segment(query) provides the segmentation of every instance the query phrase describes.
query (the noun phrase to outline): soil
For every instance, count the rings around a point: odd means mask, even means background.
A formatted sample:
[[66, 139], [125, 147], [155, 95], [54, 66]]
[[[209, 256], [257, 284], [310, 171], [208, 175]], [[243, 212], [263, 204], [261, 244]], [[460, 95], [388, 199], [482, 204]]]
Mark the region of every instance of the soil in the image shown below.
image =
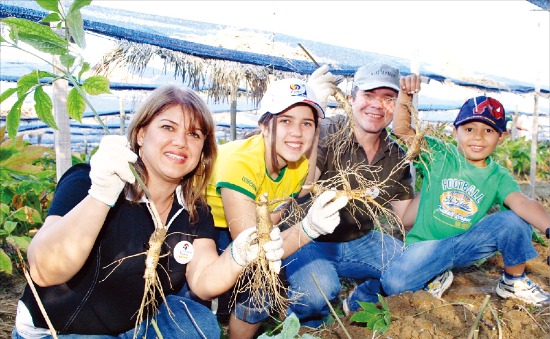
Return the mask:
[[[503, 265], [501, 256], [497, 254], [479, 266], [453, 270], [455, 278], [452, 285], [445, 293], [442, 299], [437, 299], [425, 291], [409, 292], [385, 298], [391, 314], [391, 321], [388, 331], [384, 333], [376, 333], [366, 328], [365, 323], [352, 323], [348, 317], [341, 317], [345, 330], [352, 339], [373, 338], [468, 338], [471, 331], [477, 329], [476, 336], [480, 338], [550, 338], [550, 306], [536, 307], [512, 300], [500, 298], [493, 292], [500, 276]], [[14, 324], [16, 305], [25, 285], [24, 277], [17, 273], [10, 275], [0, 273], [0, 338], [11, 338], [11, 332]], [[539, 256], [527, 263], [526, 271], [529, 277], [547, 291], [550, 291], [550, 266], [545, 262], [550, 254], [549, 247], [534, 243]], [[348, 337], [340, 325], [336, 322], [317, 330], [313, 330], [302, 327], [300, 334], [307, 333], [323, 339], [328, 338], [335, 339]], [[538, 199], [550, 214], [550, 183], [537, 184], [536, 193]], [[489, 303], [482, 313], [482, 320], [474, 327], [476, 317], [487, 294], [490, 298]], [[523, 183], [522, 189], [527, 195], [529, 187]], [[341, 307], [335, 302], [334, 308]], [[491, 309], [495, 312], [497, 318], [492, 314]]]

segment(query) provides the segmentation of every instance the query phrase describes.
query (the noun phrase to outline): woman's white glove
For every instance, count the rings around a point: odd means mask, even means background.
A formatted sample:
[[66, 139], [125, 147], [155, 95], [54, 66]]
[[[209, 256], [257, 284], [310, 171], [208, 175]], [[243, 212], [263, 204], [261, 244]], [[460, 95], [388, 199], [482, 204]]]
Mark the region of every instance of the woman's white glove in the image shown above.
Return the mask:
[[334, 95], [335, 89], [336, 78], [333, 74], [329, 72], [329, 66], [325, 64], [314, 71], [306, 83], [313, 89], [321, 107], [325, 110], [329, 96]]
[[[257, 239], [256, 227], [252, 227], [242, 231], [230, 245], [231, 254], [234, 261], [240, 266], [244, 267], [257, 258], [259, 250]], [[270, 233], [271, 240], [265, 244], [263, 247], [266, 253], [266, 258], [269, 262], [269, 266], [274, 272], [279, 273], [281, 265], [281, 260], [284, 254], [283, 245], [283, 241], [280, 235], [280, 230], [276, 226]]]
[[335, 197], [337, 192], [333, 190], [327, 190], [317, 197], [308, 212], [306, 216], [302, 221], [302, 227], [304, 231], [312, 240], [322, 235], [332, 233], [339, 224], [340, 220], [339, 210], [348, 204], [348, 199], [346, 196], [342, 196], [332, 202], [331, 200]]
[[117, 200], [126, 182], [133, 183], [135, 178], [129, 166], [129, 162], [134, 163], [137, 159], [137, 155], [128, 148], [129, 144], [126, 136], [114, 135], [107, 135], [102, 138], [98, 149], [92, 157], [90, 161], [91, 169], [89, 175], [92, 183], [90, 188], [88, 194], [97, 200], [106, 204], [112, 207]]

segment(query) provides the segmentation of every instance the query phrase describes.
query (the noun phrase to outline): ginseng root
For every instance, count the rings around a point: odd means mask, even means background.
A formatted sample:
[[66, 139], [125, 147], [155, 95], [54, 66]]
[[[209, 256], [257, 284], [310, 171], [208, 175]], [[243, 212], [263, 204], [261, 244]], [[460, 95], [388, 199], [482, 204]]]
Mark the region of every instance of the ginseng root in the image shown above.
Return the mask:
[[237, 299], [242, 293], [247, 294], [246, 300], [252, 307], [265, 310], [269, 312], [270, 310], [279, 314], [284, 315], [289, 303], [287, 296], [287, 289], [279, 278], [279, 274], [271, 269], [269, 260], [266, 259], [266, 254], [263, 245], [270, 241], [270, 232], [274, 229], [271, 221], [269, 205], [276, 203], [275, 201], [269, 202], [266, 195], [262, 195], [257, 203], [256, 215], [257, 227], [257, 239], [259, 248], [258, 257], [247, 265], [239, 277], [235, 287], [232, 299], [232, 306], [236, 303]]

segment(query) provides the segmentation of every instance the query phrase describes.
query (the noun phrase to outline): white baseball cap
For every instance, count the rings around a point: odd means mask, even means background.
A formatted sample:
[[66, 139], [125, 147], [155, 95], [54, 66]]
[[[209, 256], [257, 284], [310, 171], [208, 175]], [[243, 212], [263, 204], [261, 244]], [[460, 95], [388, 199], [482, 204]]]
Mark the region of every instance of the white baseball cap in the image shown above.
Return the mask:
[[299, 103], [303, 103], [311, 106], [320, 118], [324, 118], [325, 116], [323, 109], [319, 104], [313, 89], [303, 80], [295, 78], [289, 78], [285, 79], [274, 81], [268, 88], [260, 102], [260, 107], [258, 111], [260, 115], [267, 113], [278, 114], [285, 110], [291, 106]]

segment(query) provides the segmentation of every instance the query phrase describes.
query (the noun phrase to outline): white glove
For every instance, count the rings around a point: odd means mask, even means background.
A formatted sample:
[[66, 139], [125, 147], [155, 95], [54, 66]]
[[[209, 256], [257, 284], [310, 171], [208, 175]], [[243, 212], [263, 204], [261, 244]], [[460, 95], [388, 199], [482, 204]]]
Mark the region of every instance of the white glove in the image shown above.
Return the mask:
[[[239, 265], [243, 267], [256, 259], [259, 251], [258, 246], [256, 228], [254, 227], [243, 230], [231, 244], [230, 248], [233, 260]], [[284, 253], [283, 247], [283, 241], [280, 235], [280, 231], [278, 228], [274, 228], [270, 233], [271, 241], [267, 242], [263, 247], [266, 253], [266, 258], [269, 262], [269, 266], [274, 272], [279, 273], [281, 265], [281, 260]]]
[[322, 235], [332, 233], [340, 222], [339, 210], [348, 204], [348, 199], [346, 196], [342, 196], [335, 200], [331, 201], [336, 195], [336, 191], [332, 190], [329, 190], [324, 192], [316, 199], [305, 217], [302, 221], [302, 227], [304, 231], [312, 240]]
[[92, 184], [88, 192], [88, 194], [97, 200], [106, 204], [112, 207], [116, 202], [126, 182], [133, 183], [135, 178], [129, 167], [129, 162], [134, 163], [137, 159], [137, 155], [128, 148], [129, 143], [125, 136], [115, 135], [107, 135], [102, 138], [98, 149], [92, 157], [90, 161], [91, 168], [90, 177]]
[[318, 100], [323, 109], [325, 109], [327, 105], [328, 97], [335, 94], [335, 86], [336, 78], [333, 74], [329, 72], [329, 66], [325, 64], [317, 69], [312, 74], [309, 78], [307, 84], [313, 89]]
[[266, 253], [266, 258], [269, 262], [269, 266], [272, 271], [278, 274], [280, 272], [281, 264], [281, 260], [284, 254], [283, 244], [283, 240], [280, 235], [280, 230], [277, 226], [270, 233], [270, 237], [271, 241], [265, 244], [264, 249]]

